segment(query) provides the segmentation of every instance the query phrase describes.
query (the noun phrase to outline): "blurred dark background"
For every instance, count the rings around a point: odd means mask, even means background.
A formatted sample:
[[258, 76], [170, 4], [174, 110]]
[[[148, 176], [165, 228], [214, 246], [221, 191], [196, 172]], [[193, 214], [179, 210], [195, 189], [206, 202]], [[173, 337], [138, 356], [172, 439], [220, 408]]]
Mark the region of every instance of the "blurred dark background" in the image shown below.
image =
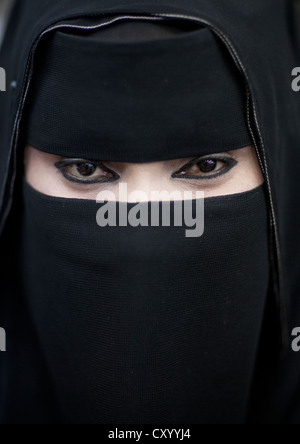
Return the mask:
[[300, 25], [300, 0], [294, 0], [296, 11], [298, 19], [299, 27]]
[[3, 35], [5, 28], [6, 20], [10, 10], [14, 1], [15, 0], [0, 0], [0, 46], [3, 36]]

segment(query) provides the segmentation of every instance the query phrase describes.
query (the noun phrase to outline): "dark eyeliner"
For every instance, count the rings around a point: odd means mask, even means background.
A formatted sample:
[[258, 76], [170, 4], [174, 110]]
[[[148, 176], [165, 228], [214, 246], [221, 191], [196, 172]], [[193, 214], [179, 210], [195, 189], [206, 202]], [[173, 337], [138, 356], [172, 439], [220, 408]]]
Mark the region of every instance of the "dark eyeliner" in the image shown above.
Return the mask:
[[[82, 159], [65, 159], [54, 164], [59, 171], [68, 181], [85, 185], [90, 185], [100, 183], [105, 183], [114, 182], [120, 179], [120, 177], [117, 173], [106, 166], [101, 162]], [[65, 170], [66, 167], [73, 165], [79, 164], [81, 163], [90, 163], [98, 167], [102, 168], [106, 171], [112, 174], [115, 176], [109, 179], [106, 178], [89, 180], [83, 180], [70, 176]]]
[[[175, 179], [184, 179], [201, 180], [205, 180], [214, 179], [221, 176], [226, 174], [238, 164], [238, 161], [233, 158], [228, 156], [224, 156], [212, 155], [213, 156], [208, 156], [195, 159], [191, 161], [182, 167], [170, 176]], [[203, 176], [187, 175], [179, 176], [180, 173], [189, 168], [197, 164], [201, 161], [208, 160], [208, 159], [212, 160], [221, 161], [228, 165], [223, 168], [223, 169], [215, 173], [207, 174], [203, 173]]]

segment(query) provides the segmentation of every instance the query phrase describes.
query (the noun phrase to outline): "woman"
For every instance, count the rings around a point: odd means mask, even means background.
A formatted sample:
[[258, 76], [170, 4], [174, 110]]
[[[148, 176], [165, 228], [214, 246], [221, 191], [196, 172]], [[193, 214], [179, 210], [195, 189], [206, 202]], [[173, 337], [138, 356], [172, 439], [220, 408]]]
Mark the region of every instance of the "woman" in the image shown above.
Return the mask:
[[[297, 396], [299, 358], [291, 353], [283, 354], [290, 331], [297, 325], [297, 276], [298, 214], [291, 205], [299, 183], [296, 170], [299, 141], [299, 100], [291, 88], [290, 68], [297, 65], [297, 42], [288, 2], [253, 2], [246, 8], [233, 0], [223, 5], [216, 1], [175, 1], [165, 6], [156, 1], [147, 6], [126, 0], [121, 5], [103, 0], [52, 2], [17, 2], [2, 50], [1, 65], [6, 67], [11, 88], [2, 101], [0, 178], [2, 190], [1, 249], [6, 258], [1, 277], [1, 325], [7, 332], [7, 353], [1, 355], [1, 419], [2, 423], [193, 424], [203, 423], [297, 422], [300, 417]], [[200, 237], [186, 236], [187, 222], [184, 205], [179, 206], [182, 224], [178, 224], [178, 202], [190, 205], [199, 219], [199, 192], [204, 192], [204, 231]], [[128, 216], [128, 224], [111, 222], [102, 193], [108, 193], [109, 201], [118, 201], [115, 212]], [[174, 215], [169, 224], [153, 217], [153, 208], [162, 208], [166, 199]], [[125, 184], [128, 195], [120, 194], [120, 184]], [[153, 198], [153, 192], [162, 193], [159, 199]], [[286, 303], [292, 311], [286, 317]]]

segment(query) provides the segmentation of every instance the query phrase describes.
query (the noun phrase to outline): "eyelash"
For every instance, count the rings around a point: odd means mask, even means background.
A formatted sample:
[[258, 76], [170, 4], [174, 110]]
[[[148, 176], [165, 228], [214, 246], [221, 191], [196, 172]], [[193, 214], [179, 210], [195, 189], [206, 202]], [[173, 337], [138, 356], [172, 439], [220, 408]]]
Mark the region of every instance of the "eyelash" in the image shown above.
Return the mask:
[[[172, 178], [176, 179], [195, 180], [211, 180], [226, 174], [239, 163], [233, 158], [228, 156], [216, 155], [212, 155], [210, 156], [202, 157], [191, 161], [182, 167], [176, 172], [172, 174]], [[227, 165], [219, 171], [215, 173], [203, 173], [203, 175], [195, 176], [197, 175], [178, 175], [185, 170], [190, 168], [205, 160], [213, 160], [218, 162], [222, 162]]]
[[[120, 179], [120, 175], [106, 166], [102, 162], [94, 161], [90, 161], [82, 159], [66, 159], [56, 163], [55, 166], [68, 181], [77, 183], [83, 185], [90, 185], [100, 183], [105, 183], [114, 182]], [[232, 157], [220, 155], [213, 155], [195, 159], [186, 164], [170, 176], [174, 179], [197, 180], [211, 180], [226, 174], [239, 163]], [[102, 168], [104, 172], [112, 174], [114, 176], [110, 178], [103, 177], [98, 179], [81, 179], [67, 173], [66, 168], [72, 166], [78, 166], [81, 164], [90, 164], [98, 168]], [[203, 175], [194, 175], [188, 174], [180, 175], [182, 172], [206, 160], [211, 160], [224, 163], [225, 167], [215, 173], [203, 172]]]
[[[120, 179], [120, 177], [117, 173], [106, 166], [102, 162], [94, 161], [90, 161], [82, 159], [66, 159], [56, 163], [55, 162], [55, 166], [68, 181], [74, 182], [83, 185], [90, 185], [98, 183], [103, 183], [114, 182]], [[112, 178], [108, 178], [90, 179], [92, 180], [86, 179], [82, 179], [72, 176], [66, 172], [66, 168], [72, 166], [78, 166], [86, 163], [91, 164], [98, 168], [102, 168], [106, 172], [110, 173], [114, 176]]]

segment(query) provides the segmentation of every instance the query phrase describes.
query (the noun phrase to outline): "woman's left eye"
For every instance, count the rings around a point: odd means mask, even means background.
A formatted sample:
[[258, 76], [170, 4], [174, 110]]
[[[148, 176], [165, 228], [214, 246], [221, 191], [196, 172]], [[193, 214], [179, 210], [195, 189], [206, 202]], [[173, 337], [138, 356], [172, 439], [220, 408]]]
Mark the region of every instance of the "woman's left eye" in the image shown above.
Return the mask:
[[111, 182], [119, 179], [119, 175], [115, 172], [111, 170], [100, 162], [92, 162], [79, 159], [68, 159], [54, 164], [67, 180], [74, 182], [85, 184], [89, 184]]
[[209, 157], [194, 159], [172, 175], [172, 178], [189, 179], [212, 179], [224, 174], [228, 173], [232, 168], [236, 166], [238, 162], [231, 157], [227, 156], [220, 156], [216, 157], [212, 156]]

